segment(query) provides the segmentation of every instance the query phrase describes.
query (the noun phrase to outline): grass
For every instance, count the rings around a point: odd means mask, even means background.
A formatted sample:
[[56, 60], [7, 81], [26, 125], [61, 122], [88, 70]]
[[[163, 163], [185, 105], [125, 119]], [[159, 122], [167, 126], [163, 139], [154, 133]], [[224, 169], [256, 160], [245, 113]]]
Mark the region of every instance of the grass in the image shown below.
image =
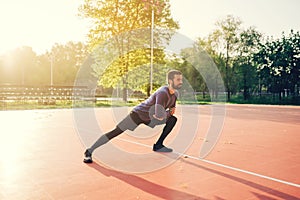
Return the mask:
[[230, 101], [229, 102], [229, 103], [238, 104], [255, 104], [274, 105], [300, 105], [300, 97], [287, 97], [280, 99], [278, 97], [270, 96], [253, 96], [247, 100], [244, 100], [242, 95], [234, 95], [236, 96], [232, 96]]
[[0, 102], [0, 110], [24, 110], [43, 109], [49, 109], [68, 108], [72, 108], [72, 102], [68, 101], [61, 101], [57, 102], [54, 104], [39, 104], [35, 102], [20, 102], [16, 101], [18, 102]]
[[96, 107], [113, 107], [130, 106], [134, 106], [141, 102], [139, 101], [130, 101], [126, 102], [120, 101], [108, 101], [106, 100], [94, 102], [90, 101], [77, 101], [63, 100], [59, 100], [54, 103], [48, 104], [39, 104], [38, 102], [34, 101], [28, 101], [20, 102], [22, 101], [10, 102], [0, 102], [0, 110], [24, 110], [45, 109], [66, 109], [77, 108]]
[[[130, 106], [134, 106], [140, 103], [142, 101], [127, 101], [129, 102], [117, 101], [103, 100], [95, 102], [91, 101], [78, 101], [62, 100], [58, 100], [48, 104], [41, 104], [35, 101], [18, 101], [6, 102], [0, 101], [0, 110], [22, 110], [45, 109], [68, 109], [75, 108], [96, 107], [113, 107]], [[255, 104], [278, 105], [300, 105], [300, 97], [287, 97], [281, 100], [278, 99], [271, 96], [253, 97], [248, 100], [244, 100], [242, 95], [236, 95], [232, 96], [230, 101], [225, 103], [234, 104]], [[206, 105], [220, 103], [224, 102], [218, 102], [212, 101], [208, 95], [204, 98], [201, 96], [197, 96], [197, 101], [185, 100], [180, 100], [177, 104], [190, 105]]]

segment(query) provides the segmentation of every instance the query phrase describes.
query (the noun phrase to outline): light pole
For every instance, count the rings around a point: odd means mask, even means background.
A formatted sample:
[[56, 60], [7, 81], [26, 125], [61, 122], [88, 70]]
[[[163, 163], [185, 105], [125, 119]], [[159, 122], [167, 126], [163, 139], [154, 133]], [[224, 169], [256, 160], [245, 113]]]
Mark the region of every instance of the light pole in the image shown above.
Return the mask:
[[153, 86], [153, 66], [154, 48], [154, 22], [155, 8], [157, 12], [160, 12], [161, 10], [160, 5], [161, 7], [160, 3], [162, 3], [162, 7], [164, 5], [163, 0], [143, 0], [145, 4], [145, 10], [146, 8], [147, 10], [149, 5], [151, 8], [151, 29], [150, 53], [150, 94], [152, 94]]
[[150, 58], [150, 94], [152, 94], [153, 86], [153, 54], [154, 46], [153, 48], [154, 44], [154, 10], [152, 5], [151, 14], [151, 40], [150, 49], [151, 53]]
[[53, 54], [51, 54], [50, 61], [50, 85], [52, 88], [53, 84]]

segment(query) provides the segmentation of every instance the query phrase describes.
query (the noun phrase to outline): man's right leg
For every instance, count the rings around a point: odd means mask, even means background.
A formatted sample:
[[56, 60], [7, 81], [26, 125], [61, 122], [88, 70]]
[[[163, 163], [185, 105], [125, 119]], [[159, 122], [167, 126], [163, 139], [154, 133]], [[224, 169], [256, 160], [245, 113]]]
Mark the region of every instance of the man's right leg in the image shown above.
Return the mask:
[[92, 163], [92, 154], [95, 149], [107, 143], [108, 141], [124, 132], [123, 130], [122, 130], [117, 126], [115, 129], [103, 135], [89, 148], [85, 151], [85, 157], [83, 162], [86, 163]]
[[116, 127], [115, 129], [101, 136], [90, 148], [85, 151], [84, 156], [85, 154], [84, 162], [87, 163], [92, 163], [92, 154], [95, 149], [103, 145], [113, 138], [119, 135], [125, 131], [127, 130], [131, 130], [133, 131], [139, 124], [143, 123], [143, 120], [140, 119], [137, 113], [133, 112], [131, 112], [128, 116], [123, 119]]

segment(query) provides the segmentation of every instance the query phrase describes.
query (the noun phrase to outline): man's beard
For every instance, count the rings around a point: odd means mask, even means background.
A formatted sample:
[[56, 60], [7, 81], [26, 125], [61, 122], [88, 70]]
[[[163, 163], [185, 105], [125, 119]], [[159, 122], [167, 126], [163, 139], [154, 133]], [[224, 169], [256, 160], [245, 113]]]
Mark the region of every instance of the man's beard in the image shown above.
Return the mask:
[[172, 88], [178, 90], [176, 89], [180, 89], [182, 86], [182, 84], [174, 85], [176, 84], [172, 83]]

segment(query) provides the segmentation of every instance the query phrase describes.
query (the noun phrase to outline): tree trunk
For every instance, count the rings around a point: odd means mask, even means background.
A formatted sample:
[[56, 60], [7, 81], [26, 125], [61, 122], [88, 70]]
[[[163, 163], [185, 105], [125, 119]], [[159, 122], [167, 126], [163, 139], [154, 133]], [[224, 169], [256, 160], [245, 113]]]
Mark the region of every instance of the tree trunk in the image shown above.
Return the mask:
[[150, 95], [150, 84], [147, 84], [147, 97], [150, 97], [151, 93]]
[[247, 82], [245, 73], [243, 73], [243, 85], [244, 83], [243, 87], [244, 93], [243, 91], [243, 96], [244, 100], [247, 100], [248, 99], [248, 95], [247, 92], [248, 94]]
[[123, 88], [123, 101], [126, 102], [128, 101], [127, 96], [127, 88]]
[[229, 68], [228, 70], [229, 66], [228, 67], [229, 63], [228, 65], [229, 61], [229, 45], [227, 41], [226, 48], [226, 60], [225, 65], [226, 75], [226, 79], [227, 95], [227, 100], [230, 101], [230, 96], [231, 98], [230, 93], [229, 74]]

